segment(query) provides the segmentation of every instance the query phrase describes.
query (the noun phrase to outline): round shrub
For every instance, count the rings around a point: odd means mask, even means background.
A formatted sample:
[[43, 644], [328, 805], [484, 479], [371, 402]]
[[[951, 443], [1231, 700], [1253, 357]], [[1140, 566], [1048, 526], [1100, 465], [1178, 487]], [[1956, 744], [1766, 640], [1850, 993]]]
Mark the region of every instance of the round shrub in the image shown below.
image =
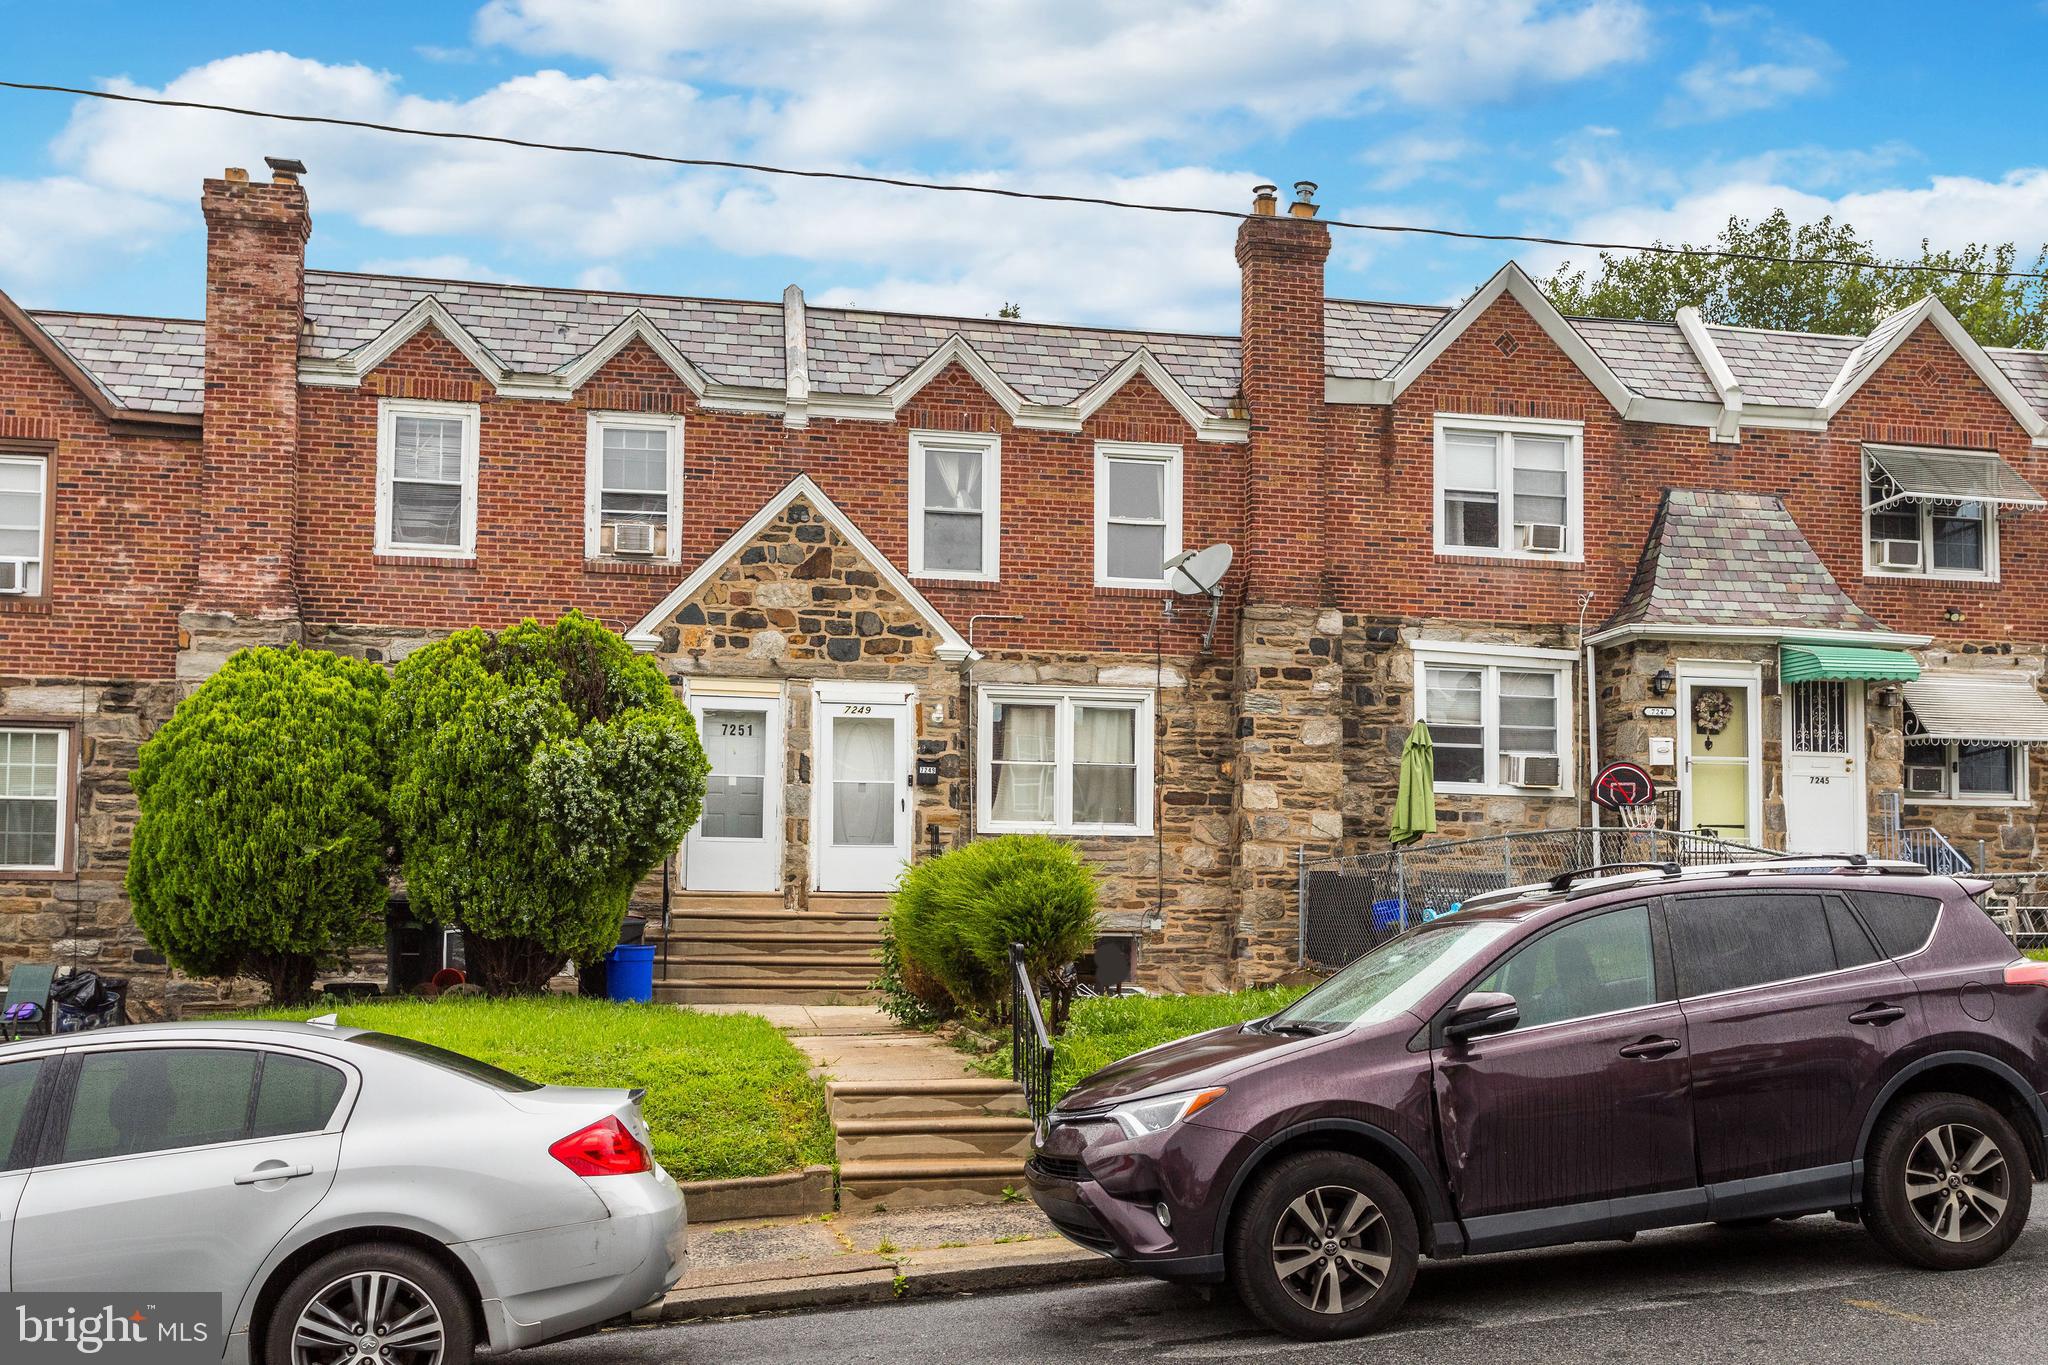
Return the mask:
[[1097, 891], [1094, 876], [1073, 846], [1043, 835], [1006, 835], [967, 844], [913, 866], [904, 873], [892, 905], [892, 931], [905, 967], [921, 969], [942, 984], [961, 1009], [982, 1014], [998, 1013], [1009, 989], [1009, 949], [1013, 943], [1024, 946], [1026, 966], [1039, 993], [1053, 1001], [1056, 1014], [1069, 993], [1064, 971], [1091, 947], [1097, 934]]
[[567, 961], [592, 962], [615, 945], [633, 886], [678, 844], [700, 814], [708, 768], [692, 717], [657, 666], [599, 623], [573, 611], [548, 627], [529, 620], [495, 634], [472, 628], [420, 649], [396, 666], [382, 716], [393, 767], [391, 798], [412, 912], [426, 920], [463, 927], [471, 977], [491, 995], [538, 991]]
[[135, 785], [139, 809], [126, 880], [135, 920], [149, 942], [180, 970], [203, 977], [260, 977], [277, 1004], [308, 1000], [316, 972], [343, 950], [377, 941], [386, 897], [387, 769], [378, 741], [378, 714], [388, 679], [378, 665], [294, 645], [237, 652], [141, 747]]

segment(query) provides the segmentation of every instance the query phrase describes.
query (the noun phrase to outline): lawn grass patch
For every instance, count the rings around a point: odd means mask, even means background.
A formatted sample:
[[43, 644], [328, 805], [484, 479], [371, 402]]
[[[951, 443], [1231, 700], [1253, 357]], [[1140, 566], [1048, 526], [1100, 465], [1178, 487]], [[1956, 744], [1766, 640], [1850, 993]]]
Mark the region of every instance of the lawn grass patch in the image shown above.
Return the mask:
[[[337, 1011], [341, 1024], [412, 1038], [476, 1058], [540, 1083], [647, 1089], [640, 1106], [653, 1134], [655, 1158], [680, 1181], [770, 1175], [833, 1159], [833, 1139], [822, 1082], [809, 1076], [807, 1060], [781, 1032], [757, 1016], [696, 1013], [663, 1005], [633, 1005], [573, 997], [406, 1000], [345, 1005]], [[303, 1020], [323, 1010], [304, 1008], [258, 1012], [247, 1017]]]
[[[1307, 986], [1262, 988], [1224, 994], [1098, 997], [1083, 998], [1074, 1003], [1066, 1032], [1055, 1040], [1054, 1099], [1060, 1099], [1083, 1078], [1119, 1059], [1172, 1040], [1273, 1013], [1306, 992]], [[990, 1075], [1008, 1075], [1011, 1060], [1006, 1049], [978, 1060], [978, 1067]]]

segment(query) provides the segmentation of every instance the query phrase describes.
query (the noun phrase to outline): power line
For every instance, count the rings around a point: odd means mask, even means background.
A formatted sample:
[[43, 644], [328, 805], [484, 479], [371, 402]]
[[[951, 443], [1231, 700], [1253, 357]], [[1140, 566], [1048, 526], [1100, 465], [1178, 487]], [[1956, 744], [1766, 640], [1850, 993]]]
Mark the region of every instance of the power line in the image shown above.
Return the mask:
[[[113, 102], [219, 113], [242, 117], [537, 150], [608, 157], [696, 168], [731, 170], [760, 175], [857, 183], [941, 193], [964, 194], [1155, 213], [1243, 220], [1257, 216], [1242, 211], [914, 179], [845, 171], [805, 169], [726, 159], [685, 157], [635, 150], [524, 139], [504, 135], [418, 128], [335, 116], [289, 113], [207, 102], [138, 95], [44, 83], [0, 80], [0, 88], [30, 92], [54, 93]], [[1767, 254], [1654, 243], [1607, 242], [1515, 233], [1492, 233], [1409, 224], [1360, 222], [1332, 218], [1319, 220], [1331, 228], [1470, 241], [1512, 243], [1775, 264], [1802, 265], [2022, 280], [2048, 280], [2048, 273], [1821, 257], [1780, 257]]]

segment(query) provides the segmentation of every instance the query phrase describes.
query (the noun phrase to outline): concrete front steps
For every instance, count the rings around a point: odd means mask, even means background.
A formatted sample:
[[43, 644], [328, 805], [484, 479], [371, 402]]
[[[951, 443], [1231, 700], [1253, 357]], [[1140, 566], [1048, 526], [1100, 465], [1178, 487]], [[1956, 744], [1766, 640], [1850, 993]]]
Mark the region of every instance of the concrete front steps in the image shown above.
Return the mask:
[[829, 1109], [837, 1133], [841, 1212], [997, 1202], [1024, 1188], [1024, 1164], [1029, 1155], [1032, 1131], [1022, 1088], [1010, 1081], [981, 1077], [831, 1081], [827, 1087]]
[[880, 965], [875, 953], [888, 904], [887, 897], [813, 894], [808, 911], [788, 911], [781, 896], [683, 892], [672, 906], [665, 955], [657, 952], [655, 999], [678, 1004], [862, 1004], [874, 999], [871, 987]]

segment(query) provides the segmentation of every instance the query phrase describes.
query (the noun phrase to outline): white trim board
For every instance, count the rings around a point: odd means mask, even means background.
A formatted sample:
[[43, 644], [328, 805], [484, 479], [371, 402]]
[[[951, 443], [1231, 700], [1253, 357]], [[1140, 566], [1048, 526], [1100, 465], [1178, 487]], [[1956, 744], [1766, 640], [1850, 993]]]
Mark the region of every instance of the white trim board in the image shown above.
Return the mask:
[[641, 652], [651, 652], [660, 646], [659, 631], [670, 617], [797, 498], [805, 499], [822, 520], [834, 527], [875, 570], [884, 582], [921, 616], [939, 638], [938, 658], [951, 662], [975, 656], [966, 641], [899, 570], [874, 545], [808, 475], [799, 475], [767, 502], [625, 634], [628, 643]]

